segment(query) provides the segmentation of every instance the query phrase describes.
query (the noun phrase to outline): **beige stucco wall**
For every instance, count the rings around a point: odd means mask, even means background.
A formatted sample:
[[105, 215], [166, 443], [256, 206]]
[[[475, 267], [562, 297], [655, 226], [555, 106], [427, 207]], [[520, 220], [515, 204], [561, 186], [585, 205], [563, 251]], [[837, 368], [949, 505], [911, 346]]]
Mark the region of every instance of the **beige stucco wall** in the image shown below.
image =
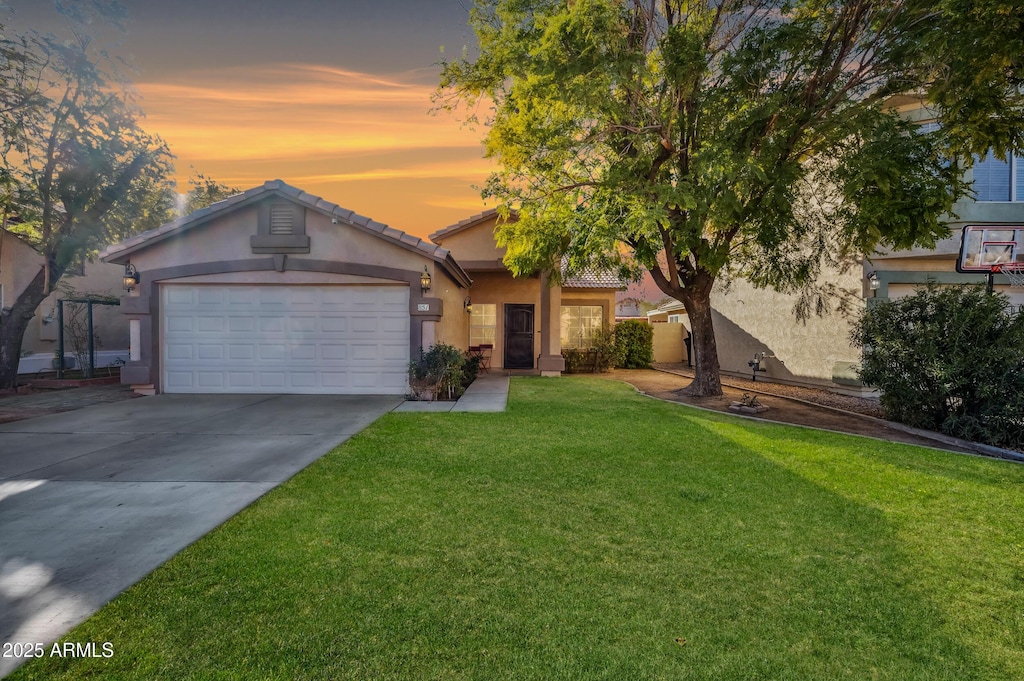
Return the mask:
[[[82, 276], [66, 275], [58, 285], [71, 287], [80, 296], [96, 295], [119, 297], [124, 295], [123, 282], [124, 267], [95, 261], [85, 263]], [[55, 309], [58, 298], [69, 297], [64, 291], [58, 290], [47, 297], [37, 309], [36, 315], [27, 328], [22, 347], [22, 354], [33, 353], [51, 354], [57, 348], [57, 322], [48, 323], [44, 321], [53, 311], [53, 320], [57, 317]], [[127, 350], [129, 345], [127, 321], [116, 306], [94, 305], [94, 328], [101, 343], [97, 350], [109, 351], [116, 350]], [[71, 353], [70, 344], [66, 342], [66, 352]], [[66, 306], [64, 314], [69, 314]]]
[[[719, 284], [712, 293], [713, 319], [720, 365], [723, 372], [749, 376], [751, 372], [747, 364], [756, 353], [765, 352], [776, 357], [761, 363], [768, 370], [758, 376], [784, 382], [831, 387], [837, 365], [847, 365], [859, 360], [859, 352], [849, 342], [852, 321], [834, 312], [821, 317], [813, 316], [804, 323], [797, 320], [793, 312], [795, 296], [757, 288], [742, 279], [736, 279], [726, 292]], [[862, 284], [860, 268], [852, 268], [844, 274], [831, 269], [823, 274], [823, 280], [860, 294]]]
[[[13, 235], [0, 233], [3, 241], [0, 256], [0, 284], [3, 288], [3, 305], [9, 308], [42, 267], [43, 257]], [[46, 298], [38, 307], [34, 317], [27, 326], [21, 349], [22, 356], [41, 354], [52, 355], [57, 346], [56, 301], [69, 296], [60, 289]], [[123, 267], [96, 262], [86, 262], [82, 275], [66, 274], [58, 285], [72, 287], [79, 295], [94, 294], [119, 297], [123, 294], [122, 283]], [[128, 347], [127, 323], [116, 307], [96, 305], [94, 309], [94, 327], [101, 344], [98, 350], [122, 350]]]
[[685, 343], [687, 333], [685, 325], [681, 323], [666, 323], [651, 323], [653, 331], [653, 357], [655, 362], [662, 363], [678, 363], [687, 361]]
[[2, 305], [9, 308], [18, 296], [32, 280], [43, 264], [43, 258], [29, 246], [12, 234], [0, 229], [0, 285], [2, 289], [3, 298]]
[[[202, 224], [146, 250], [131, 255], [131, 262], [142, 272], [153, 269], [159, 269], [207, 262], [266, 259], [266, 254], [253, 254], [249, 238], [257, 233], [257, 207], [249, 206], [231, 212], [206, 224]], [[325, 259], [421, 271], [426, 263], [433, 276], [433, 264], [423, 255], [387, 241], [343, 222], [333, 225], [330, 218], [315, 211], [306, 210], [306, 233], [310, 238], [310, 254], [288, 254], [289, 259]], [[256, 279], [247, 279], [247, 283], [258, 283], [264, 280], [266, 273], [252, 272]]]
[[436, 341], [445, 343], [456, 347], [465, 351], [468, 347], [469, 331], [469, 315], [465, 310], [464, 303], [466, 298], [471, 295], [471, 291], [460, 287], [442, 272], [429, 295], [441, 298], [444, 312], [441, 321], [436, 323]]
[[498, 217], [495, 215], [477, 224], [447, 236], [439, 237], [437, 243], [452, 252], [454, 258], [461, 263], [470, 263], [476, 261], [490, 261], [499, 260], [504, 257], [506, 249], [497, 247], [494, 237], [494, 230]]
[[[540, 327], [540, 281], [538, 277], [514, 278], [507, 272], [476, 272], [470, 274], [474, 281], [470, 291], [473, 304], [496, 304], [496, 314], [495, 346], [493, 351], [491, 365], [495, 369], [503, 366], [504, 340], [504, 304], [534, 304], [535, 321], [534, 364], [541, 350]], [[465, 334], [468, 342], [468, 323]]]

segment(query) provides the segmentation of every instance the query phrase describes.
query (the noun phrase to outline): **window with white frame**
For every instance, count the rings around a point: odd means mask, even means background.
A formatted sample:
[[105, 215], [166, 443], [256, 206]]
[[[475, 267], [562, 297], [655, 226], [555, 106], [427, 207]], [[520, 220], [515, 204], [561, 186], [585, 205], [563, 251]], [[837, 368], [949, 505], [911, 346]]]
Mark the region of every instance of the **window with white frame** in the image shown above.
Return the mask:
[[485, 344], [494, 344], [495, 340], [496, 318], [496, 304], [481, 304], [473, 303], [470, 316], [470, 345], [475, 346]]
[[593, 346], [596, 334], [603, 326], [603, 306], [567, 305], [560, 308], [561, 344], [562, 348], [588, 349]]

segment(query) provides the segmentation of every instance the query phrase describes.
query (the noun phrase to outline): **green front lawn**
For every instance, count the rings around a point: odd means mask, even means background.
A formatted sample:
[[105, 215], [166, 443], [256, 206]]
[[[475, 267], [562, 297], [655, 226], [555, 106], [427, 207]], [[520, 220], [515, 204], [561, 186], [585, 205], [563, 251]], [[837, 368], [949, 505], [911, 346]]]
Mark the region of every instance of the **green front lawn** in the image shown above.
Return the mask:
[[25, 666], [12, 678], [265, 679], [897, 679], [1024, 679], [1024, 466], [810, 430], [746, 421], [644, 398], [622, 383], [570, 376], [562, 379], [515, 379], [505, 414], [391, 414], [163, 566], [69, 635], [66, 640], [114, 643], [113, 659], [44, 659]]

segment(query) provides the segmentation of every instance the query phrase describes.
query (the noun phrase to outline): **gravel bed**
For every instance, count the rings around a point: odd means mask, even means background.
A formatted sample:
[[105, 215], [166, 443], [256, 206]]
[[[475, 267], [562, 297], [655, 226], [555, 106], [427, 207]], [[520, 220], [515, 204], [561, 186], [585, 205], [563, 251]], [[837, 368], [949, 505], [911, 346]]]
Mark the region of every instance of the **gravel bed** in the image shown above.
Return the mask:
[[[879, 418], [885, 418], [877, 399], [848, 396], [834, 393], [824, 390], [763, 381], [755, 381], [723, 375], [722, 384], [742, 390], [753, 390], [781, 397], [795, 398], [813, 403]], [[684, 365], [659, 363], [653, 368], [693, 378], [693, 371]]]

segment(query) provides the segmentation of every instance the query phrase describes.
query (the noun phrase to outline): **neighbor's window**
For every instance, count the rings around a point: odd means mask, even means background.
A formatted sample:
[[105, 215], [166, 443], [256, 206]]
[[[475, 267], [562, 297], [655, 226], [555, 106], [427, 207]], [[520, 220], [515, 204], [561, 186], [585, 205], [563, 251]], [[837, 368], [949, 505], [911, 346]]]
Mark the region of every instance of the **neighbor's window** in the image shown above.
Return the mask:
[[470, 318], [470, 346], [485, 344], [494, 344], [495, 340], [496, 314], [496, 304], [481, 304], [473, 303]]
[[603, 306], [562, 306], [560, 311], [561, 315], [561, 347], [566, 348], [586, 349], [593, 346], [595, 334], [603, 325]]
[[[978, 202], [1024, 202], [1024, 157], [1011, 155], [1005, 160], [998, 158], [990, 151], [983, 157], [976, 157], [972, 169], [974, 190]], [[922, 123], [919, 128], [924, 132], [934, 132], [940, 128], [939, 122]]]
[[1024, 202], [1024, 157], [1010, 155], [1006, 161], [996, 157], [991, 151], [983, 158], [977, 159], [973, 167], [974, 187], [978, 201], [993, 202]]

